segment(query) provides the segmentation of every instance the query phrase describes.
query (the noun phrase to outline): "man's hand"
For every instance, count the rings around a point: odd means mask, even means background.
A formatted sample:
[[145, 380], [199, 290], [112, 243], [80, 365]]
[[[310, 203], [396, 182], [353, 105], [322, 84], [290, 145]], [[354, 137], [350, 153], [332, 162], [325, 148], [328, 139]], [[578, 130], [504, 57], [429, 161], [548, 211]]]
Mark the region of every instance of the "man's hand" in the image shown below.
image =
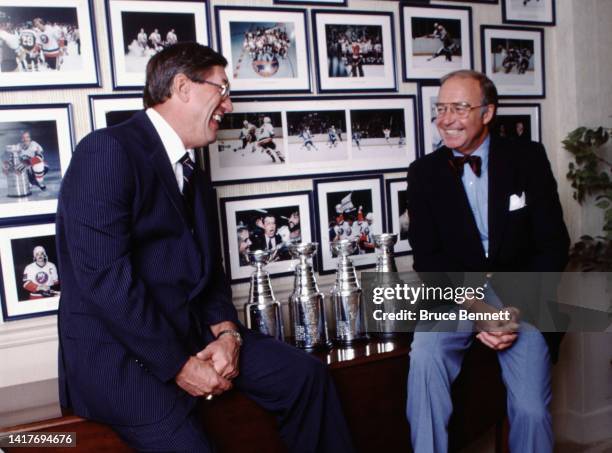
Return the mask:
[[[210, 343], [201, 351], [196, 355], [198, 359], [211, 362], [215, 370], [218, 374], [226, 379], [232, 379], [238, 376], [239, 372], [239, 353], [240, 347], [237, 339], [230, 335], [223, 335]], [[236, 324], [229, 322], [223, 322], [210, 327], [212, 332], [215, 337], [223, 330], [238, 330]]]
[[484, 344], [490, 348], [494, 350], [499, 351], [503, 350], [512, 346], [518, 335], [516, 332], [487, 332], [483, 331], [475, 336]]
[[211, 362], [203, 361], [192, 355], [174, 379], [177, 385], [194, 397], [213, 395], [218, 395], [232, 388], [231, 382], [218, 374], [215, 370]]

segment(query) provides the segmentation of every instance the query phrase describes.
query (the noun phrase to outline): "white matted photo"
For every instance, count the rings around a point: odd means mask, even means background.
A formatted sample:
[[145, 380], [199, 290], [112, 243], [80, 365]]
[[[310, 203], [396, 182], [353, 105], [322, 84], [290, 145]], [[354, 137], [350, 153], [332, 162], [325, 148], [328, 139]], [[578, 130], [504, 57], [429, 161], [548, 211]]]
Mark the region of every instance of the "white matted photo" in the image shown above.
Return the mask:
[[437, 5], [423, 6], [416, 4], [403, 4], [401, 10], [403, 69], [404, 80], [438, 79], [451, 71], [473, 68], [472, 33], [472, 9], [468, 7], [444, 6]]
[[216, 6], [215, 10], [217, 37], [217, 41], [220, 51], [228, 60], [227, 74], [233, 92], [244, 93], [273, 92], [293, 93], [311, 91], [306, 20], [306, 10], [300, 9], [234, 7]]
[[[404, 168], [416, 158], [417, 135], [416, 130], [415, 99], [410, 95], [399, 96], [276, 98], [262, 101], [258, 98], [234, 99], [233, 112], [225, 115], [217, 135], [217, 141], [208, 146], [208, 156], [211, 179], [214, 184], [253, 180], [302, 178], [306, 175], [336, 174], [340, 172], [378, 172]], [[371, 169], [373, 159], [377, 162], [376, 170]]]
[[420, 86], [420, 101], [421, 117], [422, 121], [421, 125], [422, 131], [422, 146], [424, 154], [428, 154], [443, 146], [443, 141], [436, 125], [437, 113], [435, 106], [438, 98], [438, 93], [440, 88], [437, 84], [436, 86]]
[[504, 23], [522, 24], [529, 25], [555, 25], [555, 0], [502, 0], [502, 18]]
[[100, 86], [99, 81], [96, 42], [93, 22], [92, 3], [88, 0], [58, 0], [51, 2], [42, 2], [38, 0], [0, 0], [0, 86], [4, 89], [39, 89]]
[[394, 253], [399, 256], [409, 253], [411, 249], [408, 239], [409, 218], [407, 206], [407, 182], [406, 178], [385, 179], [386, 189], [386, 194], [388, 221], [388, 231], [391, 233], [396, 233], [398, 236], [394, 249]]
[[39, 316], [51, 314], [57, 310], [60, 293], [60, 278], [57, 265], [57, 255], [55, 245], [55, 223], [41, 224], [4, 228], [0, 229], [0, 263], [2, 270], [3, 293], [2, 298], [3, 315], [5, 320], [11, 320], [26, 317]]
[[288, 246], [292, 243], [310, 242], [314, 240], [311, 211], [311, 191], [301, 191], [240, 197], [220, 198], [222, 214], [222, 231], [224, 231], [224, 253], [227, 272], [233, 282], [246, 281], [255, 270], [249, 263], [248, 253], [257, 250], [265, 250], [270, 252], [270, 260], [265, 268], [272, 276], [289, 275], [297, 261], [290, 255]]
[[383, 91], [397, 91], [397, 84], [395, 70], [395, 59], [393, 15], [391, 12], [375, 12], [331, 10], [312, 10], [318, 88], [320, 92]]
[[500, 97], [533, 98], [545, 98], [544, 32], [543, 28], [533, 28], [493, 26], [482, 25], [481, 33], [483, 72], [495, 83]]
[[113, 126], [128, 120], [133, 114], [143, 109], [143, 103], [142, 94], [119, 94], [115, 95], [89, 95], [90, 113], [90, 118], [92, 130]]
[[541, 142], [541, 129], [540, 104], [499, 104], [497, 112], [492, 128], [492, 132], [502, 137], [512, 138], [516, 140], [521, 140]]
[[146, 66], [150, 58], [164, 48], [179, 42], [195, 41], [204, 45], [209, 45], [209, 24], [207, 10], [207, 2], [203, 0], [196, 1], [186, 0], [181, 1], [155, 0], [106, 0], [106, 8], [113, 79], [113, 88], [118, 89], [132, 89], [144, 87]]
[[69, 164], [73, 149], [73, 137], [70, 104], [23, 105], [0, 106], [0, 152], [3, 170], [0, 176], [0, 219], [16, 217], [33, 216], [55, 213], [61, 180]]
[[364, 177], [351, 177], [313, 180], [314, 189], [317, 235], [320, 245], [318, 253], [319, 273], [323, 274], [334, 272], [337, 266], [338, 259], [331, 250], [331, 243], [344, 239], [354, 240], [358, 245], [354, 254], [350, 257], [355, 266], [361, 268], [374, 266], [376, 262], [376, 256], [373, 235], [379, 233], [385, 232], [385, 217], [383, 201], [383, 175]]

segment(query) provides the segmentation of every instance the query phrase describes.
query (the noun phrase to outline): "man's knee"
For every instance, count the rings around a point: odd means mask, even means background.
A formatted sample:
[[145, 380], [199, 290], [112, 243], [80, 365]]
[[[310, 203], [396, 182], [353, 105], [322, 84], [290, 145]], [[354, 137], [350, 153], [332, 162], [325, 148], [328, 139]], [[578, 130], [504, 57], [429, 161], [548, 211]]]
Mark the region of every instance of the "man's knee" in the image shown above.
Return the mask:
[[523, 400], [521, 399], [513, 404], [514, 417], [513, 418], [531, 426], [537, 427], [547, 423], [550, 417], [550, 413], [544, 401], [530, 399], [532, 400]]

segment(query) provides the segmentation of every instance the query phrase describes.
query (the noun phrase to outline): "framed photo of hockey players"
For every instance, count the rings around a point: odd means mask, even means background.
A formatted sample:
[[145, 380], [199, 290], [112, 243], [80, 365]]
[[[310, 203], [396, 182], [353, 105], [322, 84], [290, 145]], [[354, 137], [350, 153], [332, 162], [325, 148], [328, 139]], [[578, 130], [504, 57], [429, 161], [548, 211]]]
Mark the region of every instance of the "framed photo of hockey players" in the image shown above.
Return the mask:
[[3, 171], [0, 175], [0, 223], [6, 223], [8, 219], [27, 216], [37, 216], [55, 213], [61, 180], [69, 164], [73, 148], [73, 137], [71, 117], [71, 109], [69, 103], [68, 104], [14, 105], [0, 106], [0, 153]]
[[455, 70], [473, 68], [472, 22], [472, 7], [430, 5], [426, 6], [412, 3], [404, 3], [401, 7], [402, 48], [403, 72], [404, 81], [440, 79], [444, 75]]
[[139, 89], [144, 86], [146, 66], [149, 59], [162, 49], [178, 42], [195, 41], [204, 45], [209, 45], [210, 39], [209, 22], [207, 4], [206, 0], [183, 0], [179, 1], [163, 0], [106, 0], [106, 9], [113, 82], [114, 89]]
[[399, 256], [407, 254], [411, 252], [411, 248], [408, 239], [409, 216], [406, 204], [407, 200], [407, 182], [406, 178], [385, 179], [386, 192], [387, 212], [388, 216], [387, 223], [388, 227], [387, 230], [398, 235], [397, 241], [394, 248], [394, 253]]
[[537, 25], [555, 25], [556, 19], [555, 0], [502, 0], [502, 18], [504, 23], [514, 24]]
[[540, 108], [540, 104], [499, 104], [495, 120], [493, 124], [492, 131], [500, 136], [512, 138], [516, 140], [523, 140], [541, 142], [541, 129]]
[[351, 258], [355, 266], [359, 268], [374, 267], [376, 262], [376, 254], [372, 235], [381, 232], [385, 232], [385, 216], [383, 200], [383, 175], [373, 175], [361, 177], [349, 177], [313, 180], [317, 233], [319, 245], [318, 257], [319, 273], [323, 274], [335, 272], [338, 260], [331, 249], [331, 243], [343, 239], [354, 239], [358, 245], [355, 254]]
[[395, 67], [395, 45], [393, 12], [376, 12], [332, 10], [311, 10], [313, 24], [316, 67], [319, 92], [397, 91], [397, 83]]
[[3, 285], [2, 300], [3, 316], [5, 320], [12, 320], [21, 318], [53, 314], [57, 310], [60, 292], [60, 279], [57, 266], [57, 256], [55, 244], [55, 223], [50, 223], [4, 228], [0, 228], [0, 261]]
[[296, 262], [289, 253], [288, 245], [293, 242], [309, 242], [314, 241], [312, 214], [312, 197], [310, 191], [302, 191], [251, 196], [220, 198], [225, 260], [227, 272], [233, 283], [247, 280], [255, 269], [249, 263], [248, 252], [258, 250], [270, 251], [270, 257], [266, 269], [272, 276], [290, 275]]
[[113, 126], [129, 119], [135, 113], [143, 109], [143, 101], [142, 94], [115, 94], [111, 95], [89, 95], [90, 119], [92, 130]]
[[220, 51], [228, 60], [228, 78], [234, 93], [250, 94], [259, 93], [304, 93], [311, 92], [311, 86], [306, 18], [306, 10], [302, 9], [234, 7], [230, 6], [215, 6], [217, 41]]
[[437, 128], [436, 123], [437, 115], [435, 107], [437, 100], [439, 89], [439, 85], [420, 85], [419, 90], [419, 101], [421, 124], [422, 150], [424, 154], [428, 154], [436, 150], [443, 145], [442, 139]]
[[51, 2], [42, 2], [38, 0], [0, 0], [0, 86], [4, 90], [26, 90], [78, 87], [100, 87], [94, 23], [91, 0], [59, 0]]
[[500, 98], [545, 98], [544, 29], [539, 28], [507, 27], [502, 26], [482, 25], [481, 30], [482, 71], [495, 83]]
[[[251, 181], [290, 179], [339, 173], [375, 173], [403, 169], [416, 158], [417, 139], [415, 97], [410, 95], [331, 97], [275, 97], [263, 101], [259, 98], [233, 99], [233, 112], [225, 115], [217, 135], [217, 141], [208, 146], [207, 162], [213, 184], [217, 185]], [[377, 168], [372, 170], [372, 163], [375, 159]]]

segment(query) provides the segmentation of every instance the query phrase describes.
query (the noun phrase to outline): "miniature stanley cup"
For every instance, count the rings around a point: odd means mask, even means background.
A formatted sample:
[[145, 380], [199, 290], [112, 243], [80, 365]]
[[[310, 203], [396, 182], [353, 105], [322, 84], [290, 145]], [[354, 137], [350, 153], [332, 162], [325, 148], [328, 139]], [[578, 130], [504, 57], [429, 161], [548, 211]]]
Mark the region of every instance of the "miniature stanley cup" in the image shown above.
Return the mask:
[[280, 304], [274, 297], [268, 272], [264, 268], [270, 258], [270, 251], [256, 250], [249, 253], [250, 264], [256, 268], [252, 275], [248, 301], [245, 305], [245, 314], [246, 324], [249, 329], [255, 330], [273, 337], [280, 341], [284, 341], [282, 313]]
[[376, 268], [376, 272], [397, 272], [397, 268], [395, 263], [393, 249], [397, 241], [398, 235], [395, 233], [384, 233], [373, 235], [374, 242], [376, 247], [379, 251], [377, 258]]
[[2, 164], [4, 168], [4, 173], [7, 179], [7, 196], [19, 198], [31, 195], [31, 186], [28, 179], [26, 167], [21, 160], [21, 149], [19, 145], [7, 145], [5, 151]]
[[334, 254], [339, 257], [335, 282], [331, 292], [331, 297], [334, 309], [336, 324], [336, 330], [335, 341], [347, 345], [365, 337], [365, 326], [362, 293], [354, 266], [349, 256], [357, 250], [357, 241], [348, 239], [332, 242], [331, 247]]
[[295, 268], [294, 289], [289, 298], [291, 321], [295, 339], [295, 345], [300, 348], [311, 349], [328, 346], [328, 340], [327, 327], [325, 319], [324, 296], [319, 290], [312, 266], [308, 260], [317, 252], [317, 243], [293, 243], [288, 246], [292, 257], [300, 259]]

